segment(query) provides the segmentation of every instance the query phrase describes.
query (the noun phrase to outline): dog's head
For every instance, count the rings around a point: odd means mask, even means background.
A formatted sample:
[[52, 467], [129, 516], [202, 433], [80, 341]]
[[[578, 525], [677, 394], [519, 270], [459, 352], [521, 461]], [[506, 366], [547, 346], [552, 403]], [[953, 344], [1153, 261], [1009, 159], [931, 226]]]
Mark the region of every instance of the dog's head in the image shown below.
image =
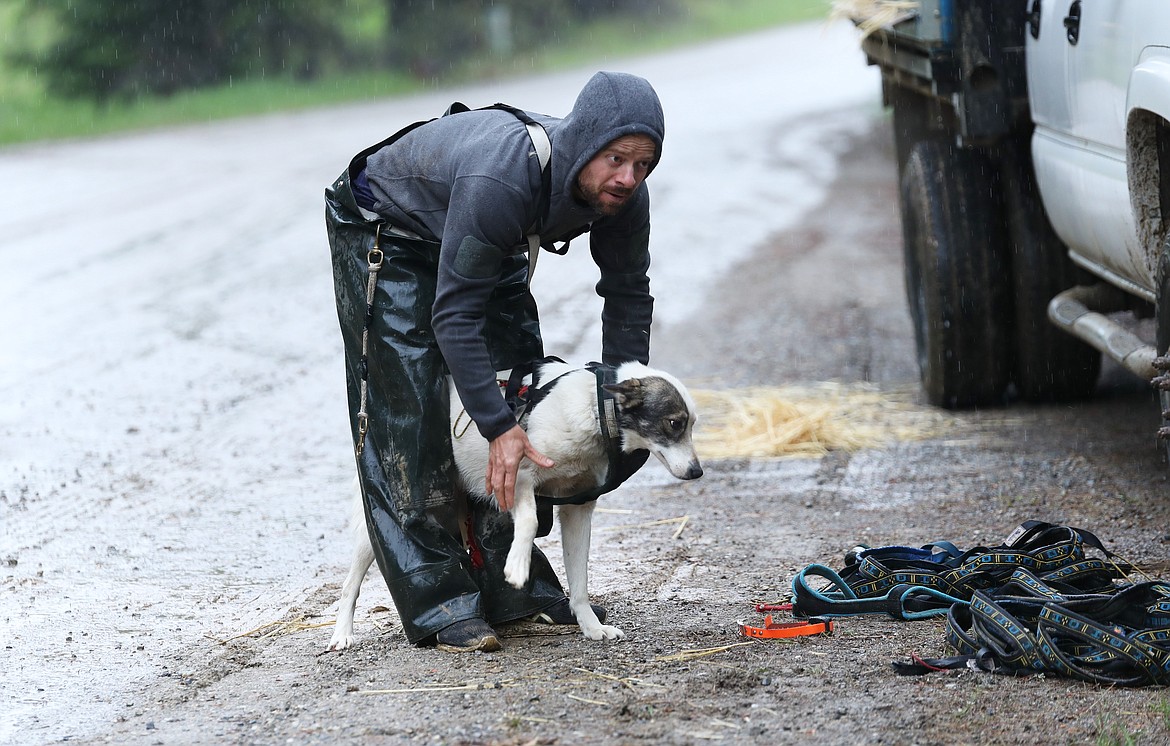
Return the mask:
[[634, 363], [628, 363], [618, 368], [619, 383], [604, 386], [617, 402], [624, 452], [646, 449], [660, 460], [673, 476], [680, 479], [690, 480], [703, 476], [703, 471], [692, 442], [692, 432], [697, 416], [693, 400], [683, 384], [667, 373]]

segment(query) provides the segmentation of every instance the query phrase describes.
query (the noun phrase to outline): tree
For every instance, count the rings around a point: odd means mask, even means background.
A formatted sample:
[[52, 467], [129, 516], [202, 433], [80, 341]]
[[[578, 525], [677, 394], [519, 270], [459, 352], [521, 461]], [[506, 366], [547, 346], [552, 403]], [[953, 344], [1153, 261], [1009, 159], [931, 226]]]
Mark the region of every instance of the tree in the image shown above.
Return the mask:
[[489, 14], [502, 11], [509, 27], [508, 34], [516, 49], [531, 49], [557, 40], [559, 33], [571, 20], [572, 5], [579, 0], [386, 0], [389, 29], [387, 63], [392, 67], [407, 69], [417, 76], [431, 78], [441, 77], [458, 64], [483, 53], [491, 48]]
[[60, 31], [48, 49], [23, 54], [23, 60], [45, 74], [51, 92], [70, 97], [87, 97], [103, 101], [146, 94], [169, 94], [180, 90], [239, 79], [287, 75], [312, 76], [329, 48], [340, 48], [340, 39], [323, 5], [311, 0], [144, 0], [136, 3], [123, 0], [28, 0], [27, 11], [50, 14]]

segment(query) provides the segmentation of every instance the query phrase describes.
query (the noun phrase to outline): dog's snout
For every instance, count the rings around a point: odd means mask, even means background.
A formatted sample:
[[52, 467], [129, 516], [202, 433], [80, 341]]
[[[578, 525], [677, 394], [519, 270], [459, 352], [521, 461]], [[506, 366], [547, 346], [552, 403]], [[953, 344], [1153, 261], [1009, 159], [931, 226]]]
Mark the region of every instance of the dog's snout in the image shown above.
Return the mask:
[[693, 461], [688, 467], [683, 479], [690, 480], [702, 477], [704, 473], [703, 469], [697, 461]]

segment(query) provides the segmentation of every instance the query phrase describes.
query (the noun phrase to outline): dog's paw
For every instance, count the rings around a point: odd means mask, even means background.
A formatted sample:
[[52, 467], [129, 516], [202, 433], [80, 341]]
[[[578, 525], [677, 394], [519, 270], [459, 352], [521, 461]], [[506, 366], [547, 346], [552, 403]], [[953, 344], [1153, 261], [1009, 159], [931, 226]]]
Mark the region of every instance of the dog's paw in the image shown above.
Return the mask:
[[327, 649], [329, 651], [340, 651], [348, 648], [352, 646], [355, 640], [352, 632], [344, 632], [339, 630], [334, 632]]
[[621, 629], [614, 626], [600, 624], [595, 628], [587, 630], [582, 627], [582, 631], [586, 638], [592, 640], [613, 640], [622, 639], [626, 636]]
[[513, 587], [519, 589], [523, 589], [529, 577], [530, 572], [531, 552], [519, 553], [510, 552], [505, 564], [504, 573], [505, 580]]
[[597, 624], [596, 626], [581, 626], [582, 633], [587, 639], [594, 640], [612, 639], [615, 640], [624, 638], [625, 634], [621, 629], [610, 625]]

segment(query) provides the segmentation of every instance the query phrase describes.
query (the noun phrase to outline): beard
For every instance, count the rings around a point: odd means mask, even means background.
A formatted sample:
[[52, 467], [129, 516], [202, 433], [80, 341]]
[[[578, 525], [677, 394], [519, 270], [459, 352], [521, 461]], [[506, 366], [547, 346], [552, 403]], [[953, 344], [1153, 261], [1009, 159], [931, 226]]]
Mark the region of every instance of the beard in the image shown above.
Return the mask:
[[579, 184], [576, 190], [578, 199], [587, 205], [596, 212], [606, 216], [612, 216], [617, 214], [625, 207], [633, 193], [633, 190], [605, 190], [599, 187], [593, 188]]

